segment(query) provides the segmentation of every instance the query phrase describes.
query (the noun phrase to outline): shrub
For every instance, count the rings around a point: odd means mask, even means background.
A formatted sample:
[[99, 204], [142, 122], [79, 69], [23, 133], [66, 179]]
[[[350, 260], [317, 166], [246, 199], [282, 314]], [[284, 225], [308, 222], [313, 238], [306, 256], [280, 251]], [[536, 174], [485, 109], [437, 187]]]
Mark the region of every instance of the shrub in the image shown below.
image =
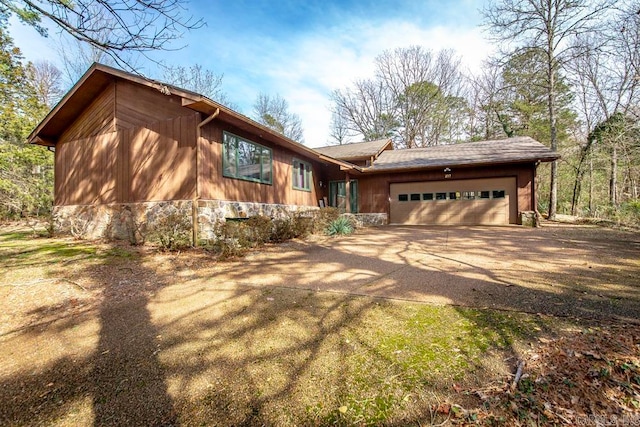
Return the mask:
[[331, 236], [340, 235], [346, 235], [351, 233], [354, 231], [354, 227], [349, 218], [342, 216], [335, 220], [330, 223], [326, 230], [326, 234]]
[[334, 207], [326, 207], [318, 210], [314, 212], [313, 226], [312, 233], [321, 233], [325, 232], [330, 224], [334, 221], [339, 218], [340, 214], [339, 210]]
[[293, 223], [292, 219], [288, 218], [282, 218], [273, 220], [273, 227], [272, 232], [270, 237], [270, 241], [276, 243], [280, 243], [291, 239], [295, 237], [295, 234], [293, 228]]
[[292, 233], [294, 237], [305, 237], [312, 233], [314, 229], [314, 216], [306, 213], [295, 213], [291, 219], [291, 223]]
[[179, 212], [174, 212], [158, 219], [152, 226], [149, 234], [152, 239], [157, 241], [163, 250], [173, 251], [185, 249], [191, 246], [191, 222], [189, 216]]

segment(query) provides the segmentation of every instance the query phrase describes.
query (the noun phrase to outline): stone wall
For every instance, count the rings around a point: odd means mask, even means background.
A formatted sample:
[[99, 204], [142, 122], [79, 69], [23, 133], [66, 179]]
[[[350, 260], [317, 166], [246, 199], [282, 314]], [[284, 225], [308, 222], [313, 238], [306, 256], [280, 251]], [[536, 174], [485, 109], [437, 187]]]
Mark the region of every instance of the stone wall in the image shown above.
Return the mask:
[[358, 213], [356, 214], [346, 213], [341, 215], [348, 217], [355, 223], [356, 227], [361, 227], [378, 226], [387, 225], [388, 221], [387, 213]]
[[[192, 223], [192, 200], [152, 202], [124, 204], [54, 206], [54, 225], [56, 232], [71, 234], [79, 238], [95, 239], [100, 238], [127, 240], [135, 244], [145, 240], [148, 233], [159, 220], [173, 214], [177, 213], [187, 219], [190, 227]], [[297, 213], [311, 216], [319, 207], [210, 200], [199, 200], [198, 205], [198, 231], [200, 240], [209, 240], [213, 238], [216, 223], [223, 220], [245, 218], [260, 215], [274, 219], [285, 218]], [[351, 217], [357, 227], [378, 226], [387, 224], [387, 214], [362, 213], [360, 214], [342, 214]]]
[[79, 238], [95, 239], [100, 238], [128, 240], [133, 243], [143, 241], [147, 232], [160, 218], [164, 218], [173, 213], [178, 213], [192, 219], [192, 201], [168, 201], [166, 202], [153, 202], [121, 204], [87, 205], [55, 206], [53, 211], [54, 227], [56, 232], [71, 234]]
[[285, 218], [297, 213], [305, 214], [306, 213], [311, 214], [319, 209], [318, 207], [290, 205], [227, 201], [217, 200], [200, 200], [198, 203], [198, 218], [199, 236], [201, 240], [209, 240], [214, 238], [214, 229], [217, 222], [226, 219], [232, 219], [247, 218], [259, 215], [268, 217], [273, 219], [280, 218]]

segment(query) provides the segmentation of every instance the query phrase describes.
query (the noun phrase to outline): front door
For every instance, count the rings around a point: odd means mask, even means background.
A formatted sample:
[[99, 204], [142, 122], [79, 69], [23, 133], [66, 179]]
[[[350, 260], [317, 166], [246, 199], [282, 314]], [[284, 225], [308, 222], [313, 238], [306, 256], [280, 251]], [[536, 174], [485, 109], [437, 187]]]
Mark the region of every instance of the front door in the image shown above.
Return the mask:
[[[338, 208], [340, 212], [346, 212], [346, 181], [331, 181], [329, 184], [329, 206]], [[350, 180], [350, 199], [351, 213], [358, 213], [358, 184], [357, 180]]]

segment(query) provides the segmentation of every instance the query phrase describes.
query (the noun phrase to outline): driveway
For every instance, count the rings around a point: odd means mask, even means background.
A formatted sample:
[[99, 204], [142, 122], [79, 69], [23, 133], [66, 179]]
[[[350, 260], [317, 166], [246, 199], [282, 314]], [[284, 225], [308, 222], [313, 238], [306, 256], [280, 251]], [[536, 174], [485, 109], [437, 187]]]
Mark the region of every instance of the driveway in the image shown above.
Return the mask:
[[217, 280], [228, 285], [273, 286], [352, 294], [431, 303], [481, 307], [565, 316], [640, 320], [640, 238], [639, 234], [588, 226], [548, 224], [540, 229], [517, 227], [422, 227], [392, 226], [362, 230], [351, 236], [308, 243], [291, 243], [274, 247], [248, 256], [239, 262], [223, 265], [216, 273]]

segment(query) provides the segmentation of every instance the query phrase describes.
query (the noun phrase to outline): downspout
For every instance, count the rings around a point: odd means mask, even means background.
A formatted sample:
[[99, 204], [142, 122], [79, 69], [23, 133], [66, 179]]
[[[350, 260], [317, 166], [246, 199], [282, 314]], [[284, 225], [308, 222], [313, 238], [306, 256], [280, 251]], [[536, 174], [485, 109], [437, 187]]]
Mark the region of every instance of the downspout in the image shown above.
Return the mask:
[[199, 173], [200, 169], [200, 142], [202, 130], [202, 127], [209, 123], [217, 117], [221, 111], [217, 108], [215, 112], [197, 125], [196, 134], [196, 149], [195, 156], [196, 154], [195, 171], [196, 180], [195, 187], [195, 196], [192, 202], [192, 243], [194, 247], [198, 247], [198, 236], [199, 232], [198, 221], [198, 205], [200, 198], [200, 177]]

